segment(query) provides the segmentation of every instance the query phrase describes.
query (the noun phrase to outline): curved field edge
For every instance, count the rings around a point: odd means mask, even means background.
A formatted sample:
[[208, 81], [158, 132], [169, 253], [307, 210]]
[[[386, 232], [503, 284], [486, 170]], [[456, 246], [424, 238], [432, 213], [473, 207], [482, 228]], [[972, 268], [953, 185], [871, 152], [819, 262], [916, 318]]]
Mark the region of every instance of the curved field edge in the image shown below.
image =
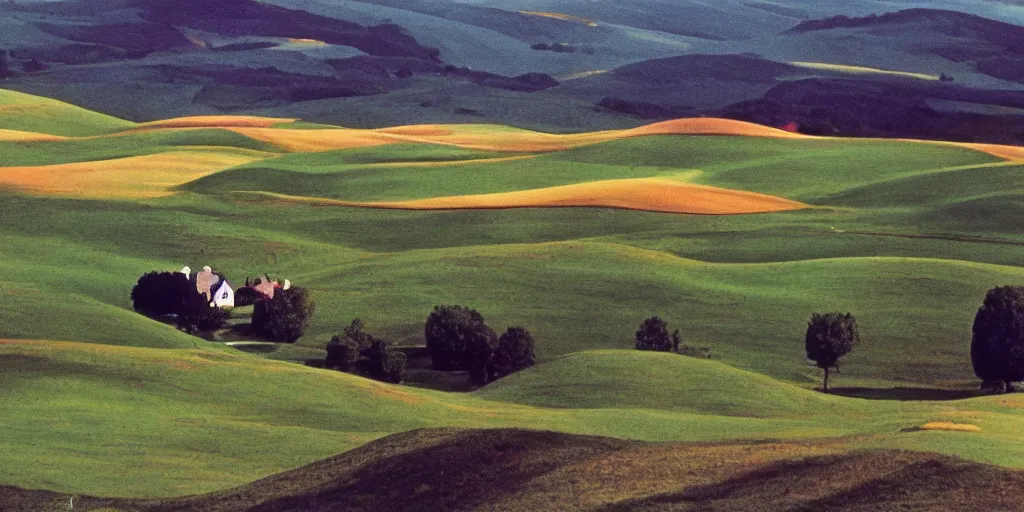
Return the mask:
[[[384, 435], [424, 427], [496, 428], [515, 427], [653, 441], [794, 440], [833, 439], [849, 448], [889, 444], [917, 449], [937, 436], [976, 436], [977, 442], [949, 443], [928, 448], [972, 459], [1011, 466], [1019, 465], [1024, 448], [1009, 426], [1024, 410], [1016, 397], [975, 399], [958, 402], [901, 404], [835, 397], [804, 401], [801, 407], [760, 418], [730, 415], [730, 411], [634, 408], [595, 403], [581, 409], [522, 406], [466, 395], [444, 393], [379, 383], [349, 375], [220, 351], [143, 349], [74, 343], [10, 340], [0, 342], [0, 359], [9, 370], [0, 375], [4, 389], [15, 390], [0, 406], [0, 425], [5, 433], [0, 452], [0, 481], [23, 488], [47, 488], [62, 492], [125, 497], [166, 497], [223, 489], [360, 446]], [[618, 358], [620, 375], [643, 371], [652, 358], [678, 370], [698, 370], [694, 378], [724, 372], [723, 379], [764, 385], [762, 378], [703, 361], [682, 360], [684, 356], [621, 351], [571, 356], [570, 365], [588, 358]], [[905, 428], [936, 421], [952, 421], [966, 414], [984, 430], [978, 433], [930, 432], [899, 432]], [[812, 392], [780, 384], [779, 391], [797, 398]], [[649, 391], [666, 384], [649, 380]], [[128, 482], [121, 478], [126, 470], [134, 475]], [[679, 382], [679, 390], [684, 393], [688, 382]], [[573, 389], [563, 390], [570, 401]]]
[[361, 202], [254, 192], [241, 195], [251, 197], [265, 197], [271, 200], [300, 203], [309, 205], [414, 210], [443, 210], [576, 207], [599, 207], [667, 213], [713, 215], [755, 214], [797, 210], [807, 208], [806, 204], [764, 194], [682, 183], [665, 179], [640, 178], [634, 179], [596, 181], [564, 186], [504, 193], [441, 197], [404, 201], [376, 202]]

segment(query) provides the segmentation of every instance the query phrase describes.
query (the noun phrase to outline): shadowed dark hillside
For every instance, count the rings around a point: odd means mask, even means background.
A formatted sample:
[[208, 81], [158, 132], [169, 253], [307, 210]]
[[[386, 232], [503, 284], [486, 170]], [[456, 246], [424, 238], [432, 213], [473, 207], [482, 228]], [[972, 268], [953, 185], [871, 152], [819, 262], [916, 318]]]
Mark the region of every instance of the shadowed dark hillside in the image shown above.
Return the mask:
[[688, 488], [683, 491], [615, 505], [603, 510], [610, 511], [680, 510], [725, 511], [761, 511], [769, 503], [772, 510], [865, 511], [913, 510], [918, 511], [964, 511], [1021, 510], [1024, 500], [1019, 490], [1024, 483], [1024, 474], [931, 454], [896, 451], [868, 451], [774, 463], [715, 484]]
[[[110, 510], [160, 512], [206, 511], [217, 512], [480, 510], [766, 510], [887, 510], [963, 511], [968, 510], [1021, 510], [1024, 498], [1018, 491], [1024, 483], [1024, 473], [938, 455], [890, 450], [842, 453], [832, 442], [728, 444], [657, 444], [523, 430], [468, 430], [428, 429], [390, 436], [358, 449], [228, 491], [162, 502], [117, 500], [75, 497], [75, 510]], [[0, 511], [65, 510], [71, 496], [0, 487]]]

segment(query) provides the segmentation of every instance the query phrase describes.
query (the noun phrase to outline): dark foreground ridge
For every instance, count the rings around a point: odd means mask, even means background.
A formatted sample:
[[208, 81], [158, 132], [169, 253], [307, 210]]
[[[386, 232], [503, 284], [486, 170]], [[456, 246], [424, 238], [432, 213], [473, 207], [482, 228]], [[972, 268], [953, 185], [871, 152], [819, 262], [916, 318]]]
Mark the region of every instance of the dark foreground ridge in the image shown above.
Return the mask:
[[[201, 510], [211, 512], [483, 510], [594, 510], [606, 512], [636, 510], [776, 510], [906, 510], [927, 511], [1024, 510], [1024, 473], [935, 454], [890, 450], [842, 452], [841, 444], [832, 441], [711, 444], [661, 444], [513, 429], [493, 430], [424, 429], [391, 436], [346, 453], [226, 491], [163, 501], [121, 500], [74, 496], [74, 510], [161, 512]], [[70, 495], [0, 486], [0, 511], [68, 511]]]

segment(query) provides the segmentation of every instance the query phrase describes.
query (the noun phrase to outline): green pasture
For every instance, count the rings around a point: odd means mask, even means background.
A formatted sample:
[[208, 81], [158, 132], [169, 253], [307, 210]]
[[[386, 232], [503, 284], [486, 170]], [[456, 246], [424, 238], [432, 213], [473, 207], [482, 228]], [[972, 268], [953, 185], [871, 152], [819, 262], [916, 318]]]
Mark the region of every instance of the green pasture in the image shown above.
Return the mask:
[[[969, 361], [970, 323], [988, 288], [1024, 282], [1024, 200], [1019, 167], [975, 151], [946, 146], [892, 141], [804, 140], [666, 136], [629, 139], [515, 160], [479, 162], [507, 154], [411, 144], [313, 154], [291, 154], [225, 171], [187, 185], [173, 197], [141, 201], [99, 201], [0, 193], [0, 432], [0, 483], [70, 492], [125, 496], [170, 496], [225, 488], [343, 451], [391, 433], [427, 426], [489, 427], [514, 426], [650, 440], [840, 439], [844, 446], [925, 449], [1016, 468], [1024, 455], [1020, 400], [1012, 396], [940, 402], [926, 398], [959, 398], [977, 385]], [[512, 324], [527, 327], [536, 337], [540, 365], [468, 395], [394, 386], [245, 353], [190, 336], [131, 311], [129, 292], [142, 272], [210, 264], [236, 285], [264, 271], [309, 289], [318, 306], [311, 328], [298, 344], [270, 354], [270, 358], [314, 358], [333, 335], [358, 316], [372, 333], [403, 345], [421, 345], [424, 319], [435, 304], [473, 305], [499, 333]], [[361, 200], [412, 198], [519, 190], [599, 180], [656, 176], [784, 196], [813, 205], [804, 211], [760, 215], [698, 216], [587, 208], [414, 212], [314, 206], [262, 200], [236, 191], [259, 191]], [[226, 130], [185, 130], [44, 143], [0, 142], [0, 166], [53, 164], [219, 146], [262, 151], [270, 148]], [[862, 342], [842, 363], [833, 383], [839, 394], [890, 400], [870, 400], [817, 394], [820, 372], [804, 359], [803, 334], [812, 311], [852, 311], [860, 323]], [[0, 115], [0, 128], [84, 135], [114, 132], [132, 125], [60, 104], [2, 92], [0, 106], [19, 101], [17, 116]], [[712, 361], [631, 351], [635, 329], [644, 318], [657, 314], [681, 330], [687, 343], [711, 348]], [[978, 424], [982, 433], [900, 432], [932, 420]]]

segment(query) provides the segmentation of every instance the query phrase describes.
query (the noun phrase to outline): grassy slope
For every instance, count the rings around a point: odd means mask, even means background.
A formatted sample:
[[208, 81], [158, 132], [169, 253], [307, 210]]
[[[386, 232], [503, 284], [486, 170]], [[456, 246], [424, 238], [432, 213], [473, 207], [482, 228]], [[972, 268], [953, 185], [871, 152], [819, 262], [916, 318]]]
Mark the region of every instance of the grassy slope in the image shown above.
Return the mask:
[[[425, 429], [384, 438], [361, 448], [226, 491], [180, 499], [157, 501], [114, 500], [77, 496], [75, 509], [162, 512], [197, 510], [217, 512], [309, 510], [314, 511], [407, 511], [456, 507], [460, 510], [691, 510], [695, 504], [703, 510], [764, 510], [766, 502], [777, 508], [817, 510], [894, 508], [937, 511], [982, 510], [1018, 510], [1022, 505], [1018, 489], [1024, 479], [1020, 472], [929, 454], [881, 450], [844, 453], [832, 443], [651, 444], [606, 438], [510, 429], [485, 430]], [[60, 510], [70, 496], [0, 487], [0, 496], [12, 511]], [[829, 474], [843, 474], [844, 478], [821, 478]]]
[[[292, 174], [268, 186], [301, 185], [321, 194], [437, 194], [528, 187], [603, 176], [674, 175], [697, 168], [683, 179], [773, 193], [817, 203], [827, 208], [789, 214], [710, 218], [591, 209], [476, 212], [388, 212], [252, 203], [194, 193], [143, 203], [66, 200], [5, 195], [0, 204], [0, 294], [0, 338], [57, 339], [178, 349], [174, 351], [74, 344], [0, 344], [2, 388], [19, 390], [1, 405], [0, 426], [10, 435], [1, 468], [32, 468], [32, 472], [0, 472], [0, 482], [96, 494], [164, 496], [222, 488], [362, 444], [384, 434], [425, 426], [515, 426], [656, 440], [706, 440], [864, 435], [843, 442], [852, 447], [901, 447], [936, 450], [1000, 464], [1018, 465], [1024, 444], [1015, 430], [1017, 400], [983, 399], [945, 404], [872, 402], [826, 397], [715, 363], [618, 352], [572, 355], [471, 396], [377, 385], [351, 377], [218, 351], [194, 350], [196, 339], [128, 312], [128, 291], [142, 271], [212, 263], [234, 280], [266, 270], [310, 288], [321, 307], [304, 345], [317, 348], [352, 317], [362, 316], [373, 331], [400, 342], [419, 342], [423, 319], [434, 303], [467, 303], [479, 308], [496, 328], [523, 323], [535, 333], [542, 359], [592, 348], [627, 348], [638, 321], [654, 312], [666, 317], [694, 343], [710, 345], [717, 360], [809, 387], [819, 374], [803, 362], [800, 339], [811, 310], [852, 310], [860, 319], [864, 343], [845, 360], [839, 386], [950, 385], [972, 380], [967, 360], [970, 319], [987, 287], [1024, 280], [1019, 258], [1021, 204], [1013, 167], [992, 167], [993, 157], [964, 150], [895, 142], [781, 141], [719, 137], [655, 137], [610, 143], [511, 163], [421, 168], [401, 162], [479, 158], [481, 153], [408, 146], [283, 158], [275, 162]], [[90, 157], [176, 145], [162, 137], [132, 136], [128, 145], [80, 146]], [[982, 435], [942, 432], [896, 433], [932, 420], [977, 423]], [[75, 157], [71, 146], [52, 143], [9, 155], [44, 162]], [[250, 169], [225, 172], [220, 190], [193, 183], [194, 191], [219, 192], [254, 183]], [[249, 143], [205, 130], [179, 140], [186, 146]], [[119, 476], [127, 466], [140, 475], [127, 488]]]
[[[31, 237], [40, 232], [77, 245], [38, 259], [17, 255], [22, 239], [10, 238], [8, 268], [23, 274], [16, 263], [78, 268], [87, 260], [60, 256], [80, 245], [97, 262], [107, 252], [151, 262], [159, 269], [212, 261], [236, 280], [266, 269], [313, 288], [322, 308], [303, 344], [320, 348], [347, 317], [361, 316], [384, 335], [401, 342], [418, 343], [424, 314], [438, 302], [468, 303], [480, 308], [495, 325], [525, 324], [539, 336], [542, 358], [589, 348], [628, 346], [632, 329], [646, 314], [663, 313], [697, 343], [712, 345], [716, 356], [734, 364], [807, 384], [816, 378], [801, 362], [799, 341], [805, 316], [817, 309], [849, 309], [861, 317], [866, 343], [849, 359], [865, 382], [907, 379], [921, 383], [972, 378], [964, 362], [970, 317], [985, 288], [1020, 279], [1015, 245], [881, 235], [905, 233], [908, 218], [922, 226], [939, 223], [929, 213], [950, 207], [950, 201], [906, 199], [949, 189], [951, 201], [1010, 192], [1016, 167], [985, 167], [995, 159], [972, 151], [931, 145], [865, 141], [787, 141], [725, 137], [649, 137], [614, 142], [512, 162], [429, 167], [403, 166], [403, 162], [446, 162], [488, 154], [436, 146], [403, 145], [311, 155], [292, 155], [265, 162], [288, 171], [290, 178], [265, 183], [270, 191], [305, 185], [327, 195], [332, 187], [356, 196], [411, 196], [519, 188], [606, 177], [672, 175], [698, 168], [700, 182], [778, 193], [841, 208], [771, 216], [687, 217], [598, 210], [533, 210], [514, 212], [387, 212], [219, 202], [200, 196], [182, 196], [145, 205], [19, 198], [6, 202], [7, 234]], [[93, 287], [90, 296], [122, 308], [142, 265], [110, 267], [112, 285]], [[224, 172], [191, 185], [202, 191], [211, 182], [259, 188], [250, 169]], [[82, 324], [82, 336], [41, 326], [9, 332], [24, 337], [97, 340]], [[887, 343], [903, 348], [922, 346], [932, 357], [905, 370], [909, 358], [889, 358]], [[190, 132], [184, 143], [216, 140], [224, 132]], [[1015, 226], [1006, 221], [992, 230], [993, 237], [1014, 238]], [[938, 261], [944, 257], [1009, 265], [990, 267]], [[896, 308], [910, 293], [921, 297], [921, 308]], [[716, 265], [692, 260], [758, 263], [744, 266]], [[164, 144], [163, 138], [141, 138], [140, 143]], [[890, 259], [837, 259], [846, 256], [877, 256]], [[42, 299], [26, 309], [50, 307]], [[572, 244], [545, 244], [564, 240], [582, 240]]]
[[[733, 370], [713, 362], [690, 360], [671, 354], [638, 354], [628, 351], [581, 354], [537, 371], [563, 372], [616, 360], [614, 371], [628, 382], [628, 375], [645, 372], [652, 361], [679, 376], [689, 372], [731, 382], [740, 389], [773, 388], [772, 398], [789, 402], [778, 410], [763, 409], [765, 418], [751, 418], [732, 405], [708, 403], [698, 395], [683, 393], [671, 409], [625, 407], [616, 397], [593, 400], [582, 409], [569, 409], [577, 392], [570, 385], [561, 389], [563, 408], [539, 408], [494, 401], [484, 391], [480, 396], [443, 393], [382, 384], [348, 375], [219, 351], [138, 349], [103, 345], [49, 342], [3, 342], [0, 357], [5, 369], [0, 378], [3, 388], [13, 391], [0, 407], [0, 425], [4, 432], [0, 480], [23, 487], [112, 496], [167, 496], [219, 489], [355, 447], [385, 434], [428, 426], [490, 427], [511, 426], [649, 440], [804, 439], [871, 434], [841, 442], [845, 447], [926, 443], [940, 439], [944, 432], [899, 433], [899, 429], [964, 415], [984, 429], [981, 434], [944, 433], [977, 440], [975, 444], [941, 446], [933, 449], [1000, 464], [1018, 465], [1024, 446], [1001, 424], [1018, 420], [1021, 409], [1003, 405], [995, 398], [943, 404], [904, 404], [818, 396], [808, 391]], [[649, 380], [645, 389], [630, 385], [631, 393], [654, 396], [668, 383]], [[525, 395], [512, 382], [496, 392]], [[128, 469], [134, 474], [130, 482], [118, 477]]]
[[0, 89], [0, 128], [65, 136], [81, 136], [105, 134], [132, 127], [133, 123], [50, 99], [7, 90]]
[[[201, 179], [186, 188], [197, 192], [222, 193], [237, 190], [260, 190], [288, 194], [356, 200], [393, 200], [454, 195], [504, 192], [610, 179], [650, 177], [672, 177], [726, 187], [767, 193], [805, 201], [819, 199], [868, 182], [889, 180], [939, 168], [996, 162], [997, 158], [964, 149], [883, 141], [802, 141], [731, 137], [662, 136], [627, 139], [521, 160], [431, 167], [390, 165], [385, 167], [365, 164], [403, 161], [416, 156], [428, 161], [480, 158], [481, 153], [427, 146], [417, 150], [408, 145], [388, 146], [353, 153], [342, 151], [321, 155], [294, 155], [267, 162], [261, 162]], [[827, 175], [821, 175], [823, 162], [828, 161]], [[366, 153], [378, 155], [373, 159], [365, 158]], [[696, 178], [691, 170], [703, 171]]]
[[275, 147], [227, 130], [213, 129], [198, 129], [200, 130], [134, 132], [107, 137], [76, 139], [47, 142], [0, 142], [0, 166], [34, 166], [105, 160], [159, 153], [165, 151], [179, 151], [191, 149], [204, 152], [212, 148], [236, 148], [271, 152], [277, 150]]

